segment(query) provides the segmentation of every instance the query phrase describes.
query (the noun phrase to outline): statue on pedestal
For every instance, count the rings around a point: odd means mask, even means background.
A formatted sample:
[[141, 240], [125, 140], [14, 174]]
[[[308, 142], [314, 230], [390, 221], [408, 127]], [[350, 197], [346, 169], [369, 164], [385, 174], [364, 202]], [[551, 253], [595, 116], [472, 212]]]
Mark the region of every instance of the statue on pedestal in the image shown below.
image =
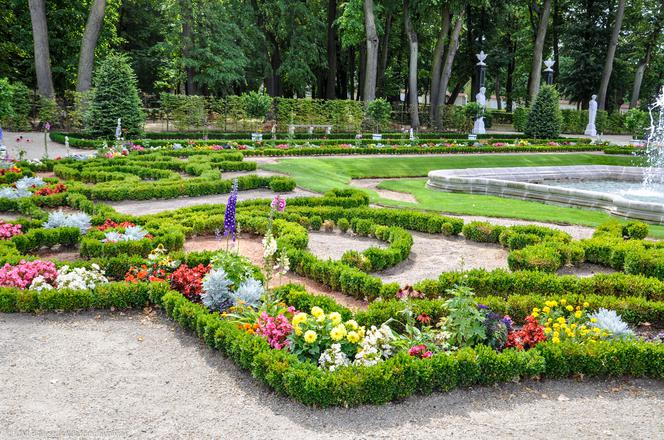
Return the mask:
[[479, 115], [483, 115], [486, 104], [486, 99], [485, 94], [486, 90], [485, 87], [481, 87], [479, 91], [476, 96], [476, 101], [480, 107], [480, 111], [478, 112], [478, 116], [474, 123], [473, 134], [485, 134], [486, 132], [484, 122], [484, 117]]
[[597, 134], [595, 123], [598, 105], [596, 101], [597, 95], [592, 95], [591, 100], [589, 103], [589, 108], [588, 110], [589, 114], [588, 123], [584, 133], [586, 135], [594, 137], [598, 135]]

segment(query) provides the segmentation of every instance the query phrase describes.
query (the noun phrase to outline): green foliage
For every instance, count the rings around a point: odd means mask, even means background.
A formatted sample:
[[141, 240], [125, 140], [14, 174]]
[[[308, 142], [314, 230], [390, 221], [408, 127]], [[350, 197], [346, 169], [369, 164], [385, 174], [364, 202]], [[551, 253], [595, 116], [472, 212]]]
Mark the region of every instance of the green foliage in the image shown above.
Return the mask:
[[206, 128], [207, 124], [207, 113], [206, 98], [202, 96], [192, 95], [178, 95], [162, 93], [160, 99], [162, 103], [162, 107], [173, 119], [177, 128], [181, 130]]
[[366, 116], [377, 132], [380, 132], [388, 122], [391, 114], [391, 106], [384, 98], [379, 98], [369, 102], [366, 106]]
[[94, 77], [94, 88], [91, 92], [89, 108], [85, 124], [87, 132], [97, 137], [114, 138], [118, 119], [121, 119], [123, 129], [127, 137], [138, 137], [143, 131], [144, 116], [137, 86], [136, 77], [126, 56], [113, 53], [105, 58], [97, 67]]
[[38, 117], [43, 127], [45, 123], [50, 123], [52, 127], [60, 126], [60, 110], [57, 101], [53, 99], [41, 96], [40, 96], [39, 100], [38, 109]]
[[501, 233], [505, 230], [505, 226], [494, 225], [490, 223], [486, 222], [474, 221], [463, 226], [463, 234], [466, 239], [473, 241], [484, 243], [498, 243]]
[[526, 130], [526, 126], [529, 118], [530, 108], [526, 107], [519, 107], [514, 110], [513, 115], [513, 125], [515, 130], [519, 132], [523, 132]]
[[259, 119], [262, 121], [267, 117], [272, 105], [272, 99], [266, 94], [252, 91], [242, 96], [242, 100], [246, 114], [250, 117]]
[[535, 138], [553, 138], [558, 137], [561, 131], [562, 122], [562, 118], [559, 106], [559, 95], [555, 87], [547, 85], [542, 85], [534, 103], [532, 106], [528, 115], [528, 120], [524, 132], [527, 136]]
[[626, 128], [631, 135], [636, 138], [641, 138], [644, 136], [645, 130], [650, 125], [650, 121], [648, 113], [642, 110], [636, 108], [632, 108], [626, 113], [624, 117], [624, 123]]
[[471, 289], [466, 286], [459, 286], [447, 291], [447, 293], [451, 298], [446, 301], [445, 305], [448, 312], [445, 324], [445, 329], [451, 333], [452, 337], [450, 341], [452, 345], [459, 347], [464, 347], [473, 346], [482, 342], [486, 338], [484, 322], [485, 318], [478, 308], [474, 299], [474, 294]]
[[14, 116], [13, 103], [13, 96], [14, 90], [12, 86], [6, 78], [0, 78], [0, 121], [6, 120]]

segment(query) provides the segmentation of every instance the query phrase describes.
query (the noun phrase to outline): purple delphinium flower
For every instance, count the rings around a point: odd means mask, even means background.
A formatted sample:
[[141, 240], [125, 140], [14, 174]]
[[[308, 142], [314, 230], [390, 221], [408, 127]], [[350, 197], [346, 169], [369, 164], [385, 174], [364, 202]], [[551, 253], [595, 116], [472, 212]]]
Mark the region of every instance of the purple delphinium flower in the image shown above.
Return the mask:
[[271, 204], [272, 208], [279, 212], [283, 212], [285, 210], [286, 204], [286, 200], [281, 198], [278, 194], [273, 200]]
[[489, 308], [486, 305], [482, 304], [478, 304], [477, 307], [478, 309], [482, 310], [486, 310]]
[[509, 315], [505, 315], [502, 319], [501, 321], [505, 324], [506, 327], [508, 332], [512, 331], [513, 327], [513, 322], [510, 316]]
[[234, 178], [231, 192], [227, 203], [224, 220], [224, 237], [226, 237], [230, 234], [233, 241], [235, 241], [236, 237], [236, 209], [238, 190], [238, 180]]
[[44, 124], [44, 128], [46, 131], [50, 131], [51, 127], [51, 124], [49, 122], [45, 122]]

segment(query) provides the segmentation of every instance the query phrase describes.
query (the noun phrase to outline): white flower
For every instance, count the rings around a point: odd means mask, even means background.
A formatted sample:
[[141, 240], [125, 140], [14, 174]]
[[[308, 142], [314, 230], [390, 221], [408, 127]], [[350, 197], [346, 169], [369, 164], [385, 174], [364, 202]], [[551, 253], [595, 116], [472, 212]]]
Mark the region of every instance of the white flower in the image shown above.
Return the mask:
[[277, 251], [277, 243], [273, 236], [268, 232], [265, 236], [262, 242], [263, 247], [264, 251], [263, 256], [265, 260], [271, 259]]
[[341, 346], [339, 343], [331, 344], [331, 347], [327, 349], [320, 355], [318, 363], [319, 363], [319, 368], [332, 372], [336, 370], [337, 368], [350, 365], [350, 361], [345, 353], [341, 350]]
[[379, 329], [373, 326], [366, 333], [364, 340], [361, 342], [359, 351], [355, 356], [354, 364], [357, 365], [369, 366], [374, 365], [383, 360], [393, 355], [393, 348], [390, 342], [396, 340], [389, 326], [383, 323]]

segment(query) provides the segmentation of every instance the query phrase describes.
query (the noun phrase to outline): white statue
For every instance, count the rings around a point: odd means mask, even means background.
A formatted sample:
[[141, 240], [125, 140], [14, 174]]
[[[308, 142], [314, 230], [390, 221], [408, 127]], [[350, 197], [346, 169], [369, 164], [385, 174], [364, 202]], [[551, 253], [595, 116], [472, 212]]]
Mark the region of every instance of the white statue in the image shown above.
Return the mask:
[[122, 131], [121, 122], [121, 118], [118, 118], [115, 135], [117, 140], [119, 140], [121, 139]]
[[409, 139], [411, 142], [414, 141], [415, 137], [414, 139], [414, 133], [413, 128], [410, 128], [409, 131]]
[[[486, 90], [485, 87], [481, 87], [479, 91], [476, 95], [476, 101], [481, 108], [480, 113], [483, 114], [486, 106], [486, 99], [485, 94]], [[484, 116], [478, 116], [474, 123], [473, 134], [485, 134], [486, 132], [484, 122]]]
[[584, 134], [593, 137], [597, 136], [597, 133], [595, 123], [598, 105], [596, 101], [597, 95], [592, 95], [591, 100], [589, 103], [589, 110], [588, 108], [589, 113], [588, 124]]

